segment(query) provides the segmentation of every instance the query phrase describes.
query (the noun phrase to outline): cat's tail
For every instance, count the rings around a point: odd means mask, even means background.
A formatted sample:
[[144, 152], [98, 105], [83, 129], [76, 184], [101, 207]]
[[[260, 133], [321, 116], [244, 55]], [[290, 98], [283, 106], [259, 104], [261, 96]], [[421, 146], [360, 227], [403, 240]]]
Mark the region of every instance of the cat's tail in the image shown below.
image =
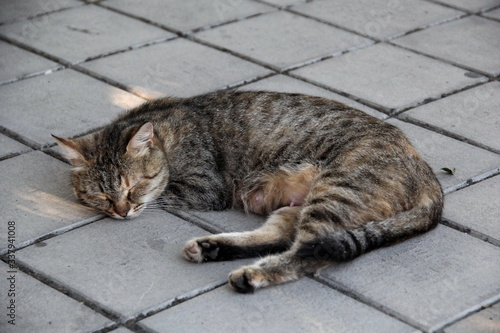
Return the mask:
[[434, 228], [440, 220], [442, 211], [442, 200], [437, 200], [437, 202], [430, 202], [426, 205], [396, 214], [395, 216], [381, 221], [374, 221], [350, 230], [343, 230], [319, 237], [303, 244], [297, 249], [296, 256], [304, 259], [309, 258], [319, 260], [338, 262], [347, 261], [374, 249], [406, 239]]

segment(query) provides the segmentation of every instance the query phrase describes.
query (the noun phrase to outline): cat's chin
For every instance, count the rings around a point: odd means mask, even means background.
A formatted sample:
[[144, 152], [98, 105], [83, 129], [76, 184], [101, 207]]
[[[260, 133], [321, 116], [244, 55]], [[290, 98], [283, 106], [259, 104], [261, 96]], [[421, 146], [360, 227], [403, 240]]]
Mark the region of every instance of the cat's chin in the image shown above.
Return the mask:
[[114, 219], [119, 220], [129, 220], [134, 219], [140, 215], [142, 211], [141, 209], [140, 211], [134, 212], [129, 212], [126, 216], [122, 216], [115, 213], [106, 213], [108, 216]]
[[137, 215], [131, 216], [122, 217], [122, 216], [115, 214], [106, 214], [110, 217], [116, 220], [129, 220], [133, 219], [138, 216]]

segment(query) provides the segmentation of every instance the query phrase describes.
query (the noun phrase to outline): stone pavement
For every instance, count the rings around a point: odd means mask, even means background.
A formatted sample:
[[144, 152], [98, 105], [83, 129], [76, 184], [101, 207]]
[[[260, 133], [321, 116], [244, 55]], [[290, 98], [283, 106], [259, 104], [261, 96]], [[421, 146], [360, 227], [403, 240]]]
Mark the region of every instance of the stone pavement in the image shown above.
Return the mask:
[[[0, 5], [0, 226], [0, 332], [431, 332], [500, 332], [500, 30], [500, 0], [338, 0], [334, 1], [262, 0], [112, 0], [94, 1], [66, 0], [1, 0]], [[435, 230], [405, 242], [367, 254], [353, 261], [323, 270], [322, 275], [240, 296], [226, 285], [227, 273], [250, 260], [196, 265], [182, 260], [180, 251], [186, 239], [211, 233], [254, 229], [264, 219], [234, 211], [208, 213], [147, 211], [134, 221], [115, 221], [97, 214], [76, 201], [69, 183], [69, 170], [50, 135], [77, 137], [96, 131], [121, 112], [154, 97], [168, 95], [187, 96], [229, 88], [298, 92], [338, 99], [402, 128], [434, 169], [446, 193], [444, 220]], [[455, 175], [445, 173], [441, 168], [456, 169]]]

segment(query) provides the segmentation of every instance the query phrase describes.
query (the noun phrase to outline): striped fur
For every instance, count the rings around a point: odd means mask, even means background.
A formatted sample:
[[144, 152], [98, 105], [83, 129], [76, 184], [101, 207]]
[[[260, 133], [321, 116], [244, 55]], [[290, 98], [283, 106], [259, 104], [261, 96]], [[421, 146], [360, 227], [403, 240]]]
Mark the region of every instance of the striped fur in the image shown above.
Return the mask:
[[197, 262], [264, 256], [253, 265], [242, 267], [229, 275], [230, 285], [240, 292], [249, 292], [262, 287], [296, 279], [308, 273], [313, 273], [332, 262], [349, 260], [366, 252], [416, 235], [434, 227], [441, 217], [443, 198], [441, 188], [432, 171], [397, 128], [335, 101], [303, 95], [261, 92], [235, 92], [225, 91], [185, 99], [167, 98], [149, 102], [122, 115], [102, 131], [85, 139], [75, 140], [56, 138], [73, 167], [72, 179], [77, 196], [91, 206], [115, 218], [133, 218], [145, 208], [219, 210], [234, 207], [269, 216], [267, 223], [257, 230], [241, 233], [228, 233], [193, 239], [186, 244], [183, 253], [186, 259]]

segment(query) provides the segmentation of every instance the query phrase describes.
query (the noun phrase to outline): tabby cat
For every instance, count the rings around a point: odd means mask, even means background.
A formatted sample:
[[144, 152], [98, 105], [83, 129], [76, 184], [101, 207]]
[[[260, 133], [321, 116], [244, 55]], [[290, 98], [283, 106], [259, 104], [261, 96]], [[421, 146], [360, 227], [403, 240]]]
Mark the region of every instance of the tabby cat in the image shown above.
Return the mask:
[[373, 249], [405, 239], [433, 228], [440, 220], [443, 202], [442, 190], [431, 169], [397, 128], [350, 107], [328, 99], [297, 94], [262, 92], [224, 91], [188, 98], [166, 98], [148, 102], [122, 115], [101, 131], [87, 138], [76, 140], [55, 137], [65, 155], [72, 165], [72, 179], [77, 197], [87, 204], [116, 219], [129, 219], [137, 216], [148, 206], [170, 209], [219, 210], [234, 207], [269, 216], [265, 224], [255, 231], [217, 234], [189, 240], [183, 250], [184, 258], [194, 262], [218, 261], [257, 256], [263, 257], [252, 265], [242, 267], [229, 274], [229, 284], [238, 292], [247, 293], [259, 288], [297, 279], [306, 274], [315, 272], [331, 263], [349, 260]]

